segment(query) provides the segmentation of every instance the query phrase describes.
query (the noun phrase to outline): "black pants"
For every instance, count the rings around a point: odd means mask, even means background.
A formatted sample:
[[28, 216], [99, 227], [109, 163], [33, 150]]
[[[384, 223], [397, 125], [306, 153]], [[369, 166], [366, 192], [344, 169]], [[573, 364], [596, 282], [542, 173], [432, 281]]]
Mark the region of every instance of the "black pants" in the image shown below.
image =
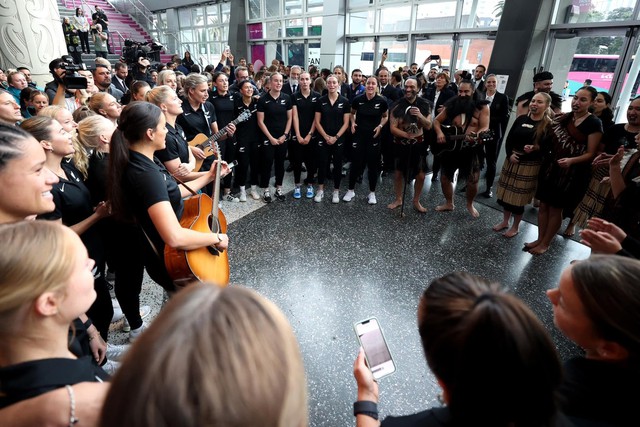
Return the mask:
[[341, 137], [335, 144], [329, 145], [324, 141], [319, 141], [317, 150], [318, 168], [318, 184], [324, 185], [326, 178], [327, 171], [329, 163], [332, 159], [333, 165], [333, 171], [334, 189], [339, 189], [342, 176], [343, 141]]
[[308, 144], [304, 146], [301, 146], [302, 150], [302, 154], [307, 171], [307, 175], [304, 182], [307, 185], [314, 184], [316, 180], [316, 176], [318, 167], [317, 153], [318, 147], [318, 140], [316, 136], [313, 136]]
[[294, 183], [299, 184], [301, 181], [302, 165], [304, 157], [304, 150], [307, 146], [302, 145], [298, 142], [296, 137], [294, 136], [290, 142], [288, 147], [289, 153], [289, 161], [293, 167], [294, 177]]
[[287, 142], [281, 145], [272, 145], [268, 140], [264, 140], [260, 149], [261, 165], [260, 188], [268, 188], [272, 166], [275, 168], [275, 186], [282, 186], [285, 169], [284, 164], [287, 151]]
[[[237, 141], [235, 148], [235, 159], [238, 163], [234, 170], [234, 187], [243, 187], [246, 185], [247, 177], [251, 160], [252, 151], [258, 151], [252, 147], [250, 143]], [[251, 183], [257, 186], [257, 180], [255, 184]], [[253, 166], [251, 170], [253, 174]]]
[[388, 172], [394, 170], [395, 156], [393, 138], [390, 132], [389, 123], [387, 123], [381, 130], [380, 138], [381, 140], [381, 146], [382, 162], [383, 170]]
[[78, 33], [81, 44], [82, 51], [88, 53], [92, 53], [90, 52], [89, 37], [88, 39], [89, 32], [86, 32], [78, 31]]
[[371, 192], [375, 192], [378, 179], [380, 161], [381, 147], [381, 141], [380, 137], [376, 138], [364, 138], [358, 130], [353, 137], [352, 150], [352, 162], [349, 177], [349, 189], [353, 190], [356, 184], [357, 178], [363, 174], [365, 164], [368, 170], [369, 188]]
[[486, 189], [489, 190], [492, 188], [495, 178], [496, 172], [497, 160], [500, 150], [502, 143], [502, 137], [498, 140], [493, 139], [486, 142], [484, 147], [485, 151], [486, 167], [485, 175], [486, 185]]

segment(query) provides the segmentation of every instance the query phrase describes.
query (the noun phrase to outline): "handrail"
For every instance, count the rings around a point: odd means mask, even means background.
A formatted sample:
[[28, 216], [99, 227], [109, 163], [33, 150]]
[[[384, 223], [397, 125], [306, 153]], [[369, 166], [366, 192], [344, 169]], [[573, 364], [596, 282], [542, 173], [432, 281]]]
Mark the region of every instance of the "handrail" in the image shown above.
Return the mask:
[[113, 33], [116, 33], [118, 37], [117, 42], [118, 40], [118, 45], [120, 48], [120, 57], [124, 56], [123, 43], [125, 39], [125, 38], [119, 31], [115, 30], [114, 32], [110, 31], [108, 35], [112, 38], [112, 44], [114, 40]]
[[164, 29], [158, 27], [155, 22], [151, 17], [154, 15], [143, 3], [138, 0], [105, 0], [117, 10], [130, 16], [151, 35], [151, 29], [153, 29], [157, 35], [157, 41], [167, 47], [170, 45], [168, 37], [170, 37], [173, 45], [175, 47], [175, 51], [185, 50], [183, 44], [175, 34], [164, 31]]

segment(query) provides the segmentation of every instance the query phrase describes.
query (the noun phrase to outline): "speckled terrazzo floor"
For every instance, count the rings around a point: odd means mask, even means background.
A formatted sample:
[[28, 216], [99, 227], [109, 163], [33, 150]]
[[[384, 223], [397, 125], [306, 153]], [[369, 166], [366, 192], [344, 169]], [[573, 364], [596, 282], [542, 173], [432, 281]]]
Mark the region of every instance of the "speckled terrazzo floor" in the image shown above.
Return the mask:
[[[523, 222], [520, 234], [512, 239], [506, 239], [490, 228], [502, 218], [501, 212], [482, 204], [476, 204], [481, 218], [473, 220], [464, 208], [463, 196], [456, 194], [457, 210], [450, 213], [436, 213], [433, 208], [443, 200], [439, 185], [432, 189], [429, 178], [422, 195], [423, 205], [430, 210], [425, 214], [419, 214], [407, 206], [405, 218], [399, 218], [399, 210], [391, 211], [385, 207], [393, 198], [390, 179], [385, 178], [377, 190], [378, 205], [366, 205], [367, 186], [359, 185], [353, 202], [332, 204], [329, 191], [321, 204], [308, 199], [294, 200], [289, 193], [286, 201], [265, 205], [258, 201], [221, 206], [229, 220], [231, 281], [254, 289], [276, 303], [288, 317], [297, 335], [304, 358], [309, 388], [311, 426], [354, 426], [351, 406], [357, 394], [351, 372], [358, 345], [353, 332], [353, 323], [370, 316], [379, 317], [398, 368], [395, 374], [380, 381], [382, 415], [411, 413], [437, 404], [438, 387], [423, 358], [416, 327], [415, 314], [419, 295], [430, 280], [453, 270], [463, 270], [501, 282], [529, 304], [551, 332], [564, 359], [578, 350], [561, 337], [553, 327], [551, 309], [543, 291], [555, 285], [562, 269], [573, 259], [587, 258], [589, 250], [575, 241], [556, 237], [548, 254], [536, 257], [521, 251], [523, 243], [536, 239], [537, 227]], [[157, 285], [145, 283], [142, 300], [154, 307], [151, 319], [158, 311], [163, 293]], [[124, 342], [123, 333], [114, 332], [113, 342]], [[291, 174], [287, 174], [285, 190], [291, 190]], [[346, 190], [346, 182], [342, 183], [341, 197]]]

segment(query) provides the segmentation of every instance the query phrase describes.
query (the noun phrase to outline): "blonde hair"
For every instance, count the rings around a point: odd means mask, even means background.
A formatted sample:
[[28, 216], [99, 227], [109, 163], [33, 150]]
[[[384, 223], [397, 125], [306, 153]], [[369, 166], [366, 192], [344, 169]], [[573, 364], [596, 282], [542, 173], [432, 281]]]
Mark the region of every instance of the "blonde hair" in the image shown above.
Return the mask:
[[157, 81], [157, 85], [159, 86], [164, 85], [166, 84], [166, 80], [169, 76], [174, 75], [172, 76], [176, 77], [176, 81], [177, 83], [177, 78], [176, 73], [172, 70], [163, 70], [158, 74]]
[[176, 95], [175, 91], [168, 86], [158, 86], [149, 91], [145, 96], [145, 100], [157, 106], [167, 102], [170, 98]]
[[[101, 155], [99, 150], [98, 150], [101, 144], [100, 137], [108, 127], [115, 128], [115, 125], [110, 120], [103, 116], [97, 114], [84, 118], [78, 125], [77, 133], [74, 137], [74, 144], [80, 146], [85, 153], [89, 153], [91, 150], [95, 150], [97, 155]], [[86, 180], [88, 176], [88, 156], [87, 158], [87, 162], [81, 170], [77, 163], [76, 166], [83, 175]]]
[[[275, 305], [251, 290], [237, 286], [222, 289], [210, 284], [199, 284], [188, 287], [172, 298], [148, 330], [141, 336], [125, 358], [123, 365], [114, 378], [101, 415], [101, 426], [183, 426], [233, 426], [302, 427], [308, 425], [307, 393], [303, 364], [297, 342], [288, 321]], [[140, 408], [135, 411], [125, 410], [132, 407]]]
[[[81, 173], [86, 180], [88, 173], [89, 154], [85, 149], [82, 144], [79, 143], [77, 139], [77, 131], [73, 138], [74, 153], [71, 157], [73, 160], [75, 166]], [[42, 109], [37, 115], [51, 118], [57, 120], [57, 115], [63, 111], [68, 111], [65, 107], [58, 105], [51, 105]]]
[[91, 110], [98, 114], [102, 115], [99, 110], [103, 108], [105, 102], [105, 98], [111, 94], [104, 92], [99, 92], [94, 94], [93, 94], [89, 100], [88, 105]]
[[69, 235], [70, 230], [58, 223], [49, 221], [23, 221], [16, 223], [0, 225], [0, 239], [3, 243], [3, 249], [0, 253], [0, 275], [2, 282], [0, 289], [0, 336], [6, 336], [15, 333], [19, 328], [24, 327], [24, 319], [18, 319], [17, 316], [27, 316], [28, 305], [45, 292], [63, 292], [73, 269], [74, 247]]

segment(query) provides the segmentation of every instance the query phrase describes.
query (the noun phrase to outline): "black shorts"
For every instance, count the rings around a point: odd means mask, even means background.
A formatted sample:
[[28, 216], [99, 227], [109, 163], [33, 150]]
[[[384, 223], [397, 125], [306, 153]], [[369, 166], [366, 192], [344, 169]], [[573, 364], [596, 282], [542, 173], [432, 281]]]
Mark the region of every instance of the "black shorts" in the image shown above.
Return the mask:
[[482, 168], [484, 160], [484, 150], [482, 145], [477, 145], [479, 146], [465, 148], [459, 151], [445, 152], [440, 155], [442, 174], [452, 181], [456, 171], [459, 170], [458, 179], [465, 179], [469, 176], [480, 172]]

